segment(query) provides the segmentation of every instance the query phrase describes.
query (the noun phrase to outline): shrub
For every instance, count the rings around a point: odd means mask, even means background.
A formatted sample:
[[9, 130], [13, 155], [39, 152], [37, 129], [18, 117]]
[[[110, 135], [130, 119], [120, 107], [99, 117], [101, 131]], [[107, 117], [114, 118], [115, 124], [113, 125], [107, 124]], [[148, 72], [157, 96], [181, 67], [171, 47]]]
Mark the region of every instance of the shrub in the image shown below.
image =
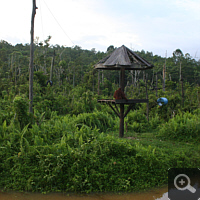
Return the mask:
[[173, 118], [169, 120], [170, 121], [166, 123], [161, 126], [160, 125], [159, 136], [163, 136], [163, 137], [175, 140], [189, 142], [199, 142], [200, 140], [200, 126], [199, 117], [188, 112], [184, 113], [181, 113], [177, 115]]
[[13, 101], [14, 105], [14, 109], [16, 114], [17, 120], [18, 120], [20, 124], [20, 128], [23, 129], [23, 127], [29, 123], [28, 108], [28, 101], [25, 97], [21, 96], [16, 96]]
[[98, 111], [96, 111], [92, 113], [82, 113], [77, 116], [72, 117], [74, 118], [71, 123], [80, 128], [84, 125], [86, 125], [94, 129], [95, 127], [99, 129], [100, 132], [104, 132], [109, 129], [111, 129], [114, 125], [114, 121], [112, 117], [107, 113]]
[[163, 121], [164, 120], [160, 119], [159, 115], [156, 113], [154, 117], [152, 116], [150, 116], [149, 121], [149, 128], [153, 129], [157, 129], [159, 126]]
[[131, 129], [132, 130], [136, 132], [145, 132], [143, 131], [147, 130], [148, 124], [146, 116], [143, 114], [141, 110], [136, 110], [132, 112], [130, 112], [127, 116], [127, 121], [128, 125]]

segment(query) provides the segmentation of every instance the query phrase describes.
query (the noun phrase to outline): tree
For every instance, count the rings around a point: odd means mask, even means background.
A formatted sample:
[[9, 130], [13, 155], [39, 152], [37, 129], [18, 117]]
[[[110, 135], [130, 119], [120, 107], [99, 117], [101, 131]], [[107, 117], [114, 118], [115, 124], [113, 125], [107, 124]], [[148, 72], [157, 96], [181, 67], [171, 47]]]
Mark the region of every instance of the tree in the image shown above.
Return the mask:
[[112, 53], [115, 49], [116, 48], [112, 45], [110, 45], [107, 49], [107, 53]]

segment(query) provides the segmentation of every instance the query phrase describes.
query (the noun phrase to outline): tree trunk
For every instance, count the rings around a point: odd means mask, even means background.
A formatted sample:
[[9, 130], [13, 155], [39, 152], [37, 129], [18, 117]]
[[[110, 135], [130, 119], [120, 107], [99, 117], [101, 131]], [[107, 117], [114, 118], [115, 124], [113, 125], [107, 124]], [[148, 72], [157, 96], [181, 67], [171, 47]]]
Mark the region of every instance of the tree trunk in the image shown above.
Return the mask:
[[53, 81], [53, 69], [55, 56], [55, 51], [54, 49], [54, 54], [53, 54], [51, 66], [50, 75], [50, 80]]
[[75, 86], [75, 65], [73, 68], [73, 89]]
[[164, 63], [163, 68], [163, 91], [165, 91], [165, 75], [166, 65]]
[[180, 61], [180, 78], [181, 84], [181, 88], [182, 96], [181, 94], [182, 98], [182, 106], [184, 106], [184, 90], [183, 83], [182, 72], [182, 68], [181, 64], [182, 64]]
[[158, 84], [158, 76], [156, 71], [156, 98], [157, 96]]

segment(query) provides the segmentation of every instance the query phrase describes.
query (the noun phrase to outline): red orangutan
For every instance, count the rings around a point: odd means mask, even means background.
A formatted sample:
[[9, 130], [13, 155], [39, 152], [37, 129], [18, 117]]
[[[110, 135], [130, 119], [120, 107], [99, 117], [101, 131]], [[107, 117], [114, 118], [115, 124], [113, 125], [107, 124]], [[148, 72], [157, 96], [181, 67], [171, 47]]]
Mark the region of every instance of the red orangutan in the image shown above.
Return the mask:
[[127, 101], [127, 99], [124, 93], [121, 89], [120, 87], [119, 89], [115, 91], [114, 96], [115, 99], [126, 99]]

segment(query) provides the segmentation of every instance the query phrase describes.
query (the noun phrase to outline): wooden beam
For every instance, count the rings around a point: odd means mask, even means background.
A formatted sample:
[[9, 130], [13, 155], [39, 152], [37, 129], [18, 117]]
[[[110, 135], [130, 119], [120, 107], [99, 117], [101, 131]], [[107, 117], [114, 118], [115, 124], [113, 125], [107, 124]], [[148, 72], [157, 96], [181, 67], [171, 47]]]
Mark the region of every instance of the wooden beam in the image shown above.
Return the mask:
[[115, 106], [117, 112], [118, 112], [119, 115], [119, 111], [117, 106], [116, 105], [116, 104], [113, 105]]
[[136, 104], [133, 104], [129, 105], [129, 106], [125, 114], [124, 115], [125, 118], [126, 116], [129, 112], [134, 106]]
[[116, 111], [110, 103], [109, 101], [108, 104], [118, 117], [120, 117], [120, 115], [118, 111]]
[[129, 100], [122, 99], [119, 99], [115, 100], [115, 103], [118, 104], [126, 104], [141, 103], [147, 103], [148, 101], [148, 99], [127, 99]]

